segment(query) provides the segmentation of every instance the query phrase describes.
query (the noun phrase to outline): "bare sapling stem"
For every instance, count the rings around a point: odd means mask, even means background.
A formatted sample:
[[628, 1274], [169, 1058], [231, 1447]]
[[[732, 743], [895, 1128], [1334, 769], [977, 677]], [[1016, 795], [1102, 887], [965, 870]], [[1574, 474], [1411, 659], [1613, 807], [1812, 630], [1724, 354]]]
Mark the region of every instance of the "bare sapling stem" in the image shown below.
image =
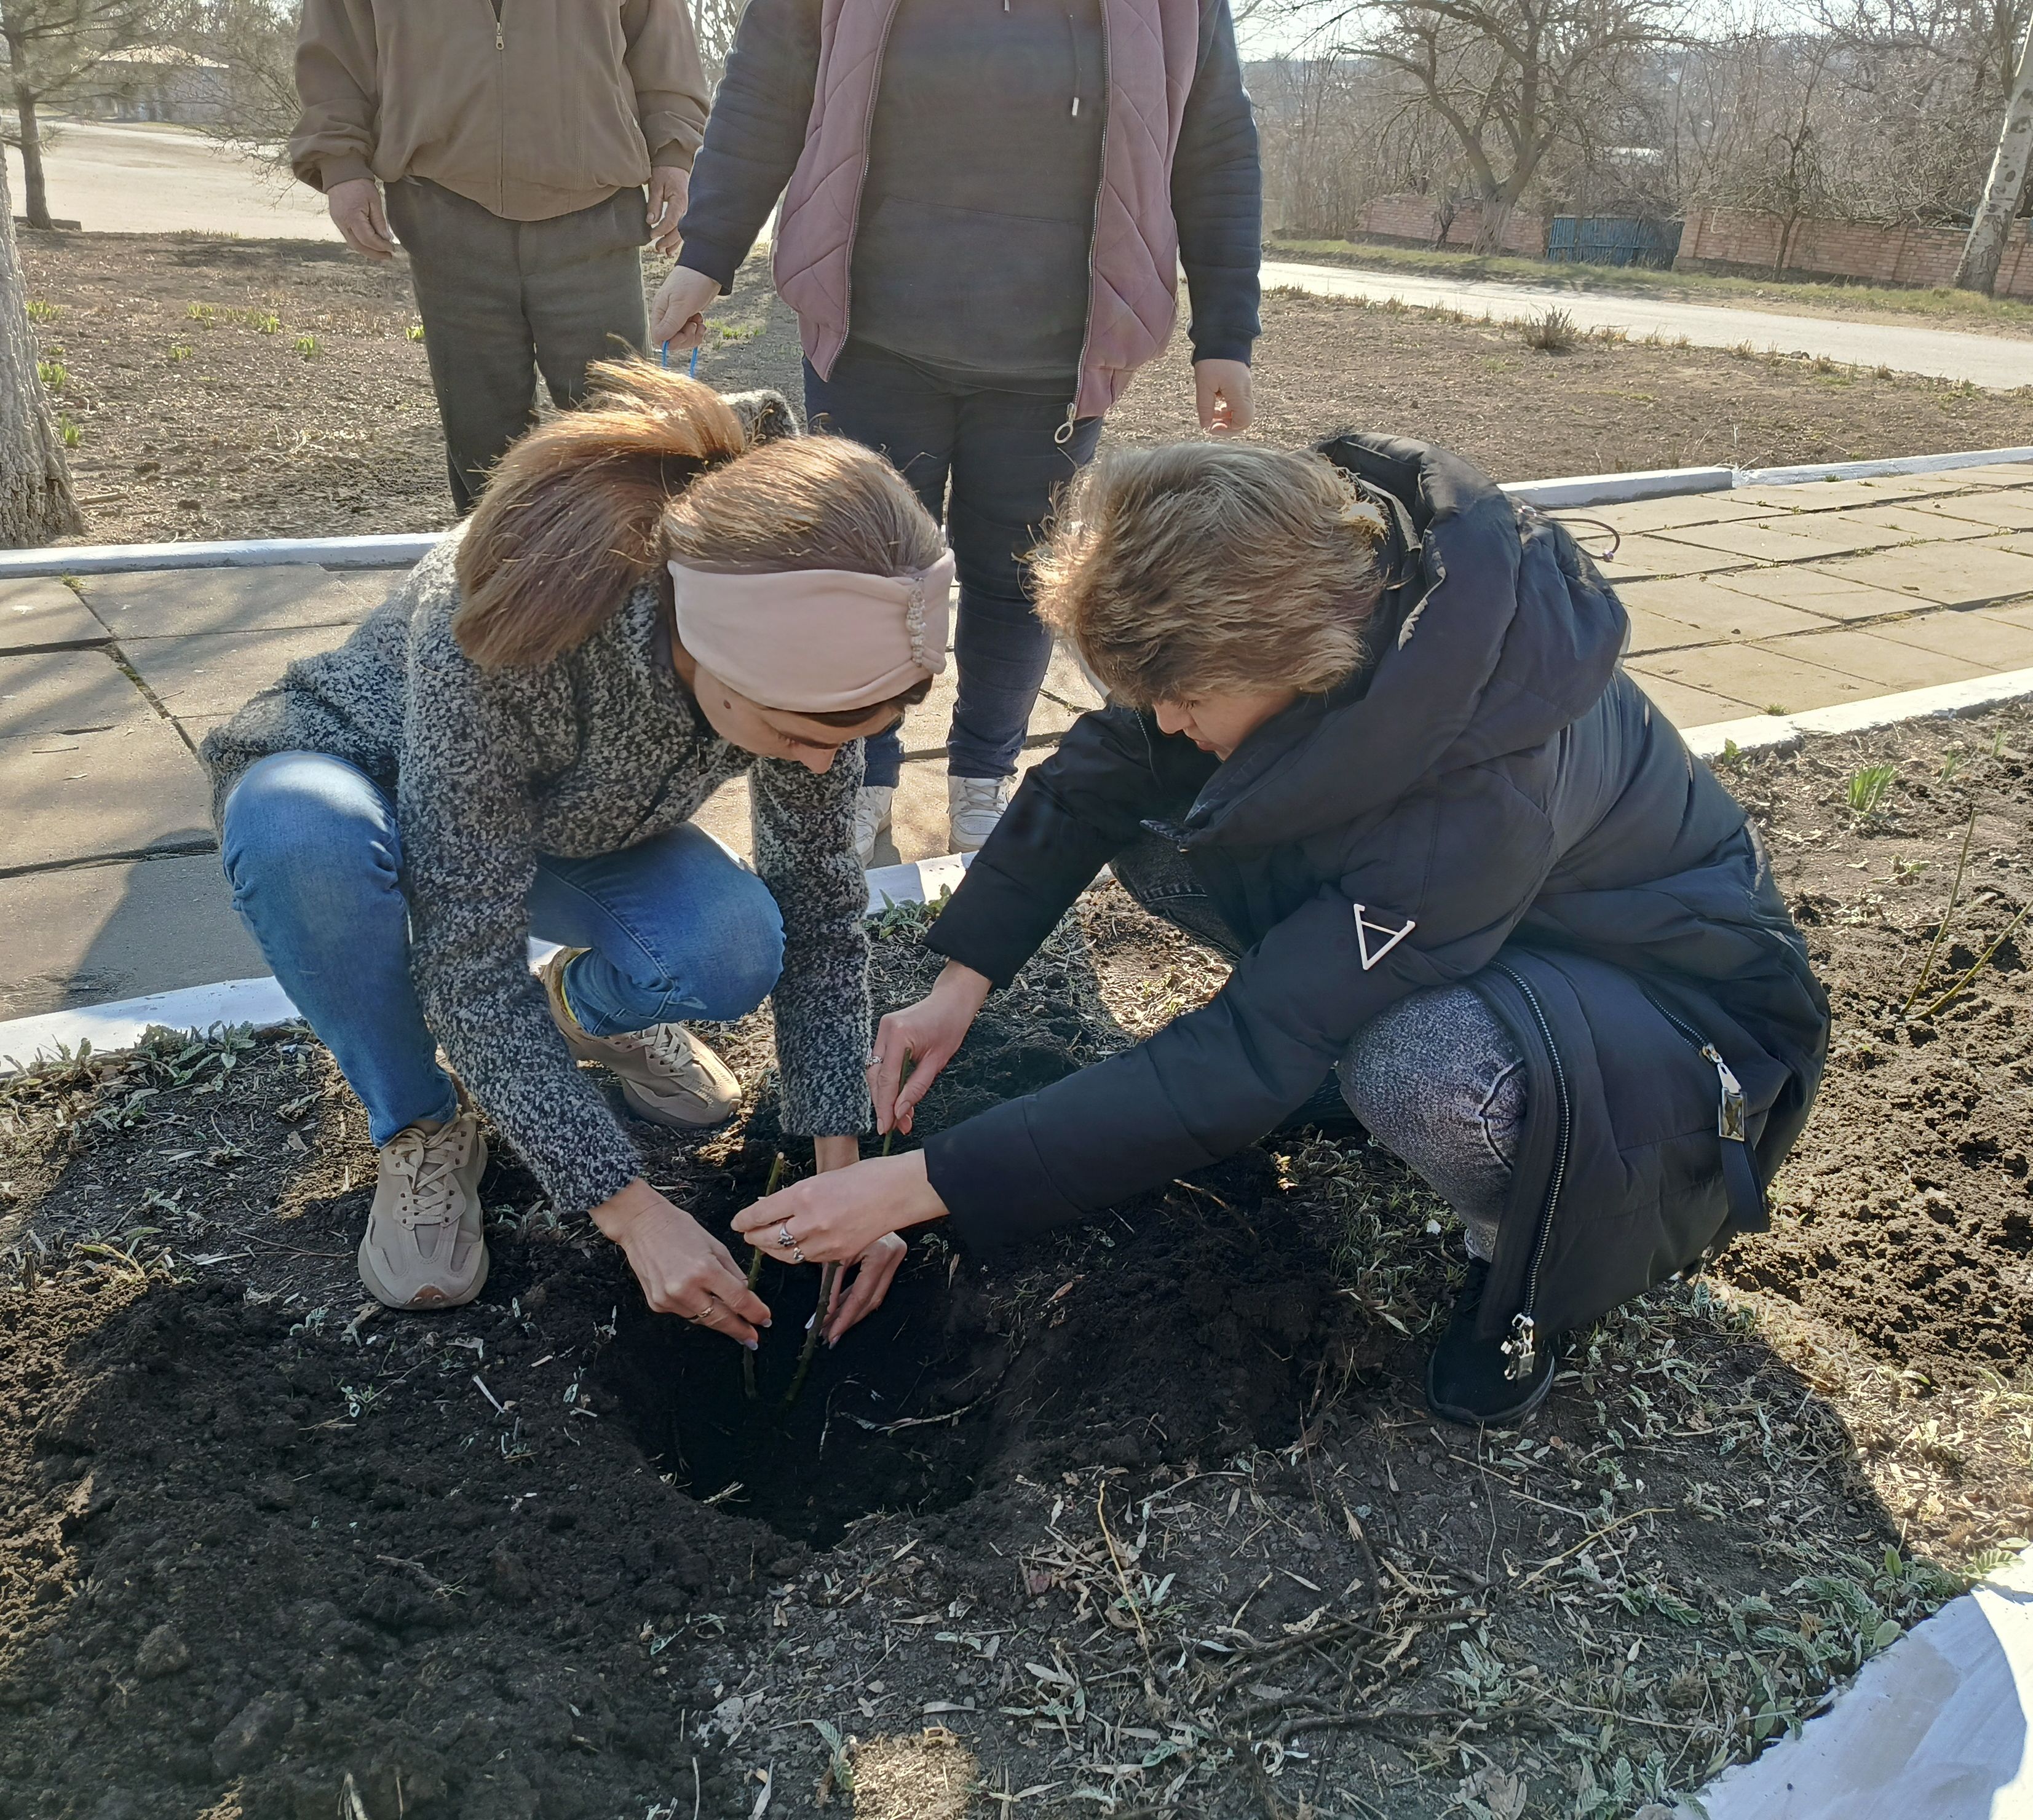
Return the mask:
[[1956, 905], [1974, 832], [1977, 809], [1972, 805], [1946, 910], [1935, 934], [1918, 980], [1901, 1009], [1902, 1017], [1909, 1016], [1926, 986]]
[[841, 1267], [837, 1262], [829, 1262], [822, 1266], [818, 1305], [807, 1332], [796, 1371], [781, 1406], [786, 1413], [795, 1405], [810, 1372], [830, 1308]]
[[[747, 1400], [756, 1400], [758, 1395], [756, 1378], [755, 1353], [743, 1350], [742, 1365], [744, 1395]], [[781, 1151], [777, 1153], [766, 1184], [764, 1199], [777, 1191], [787, 1167], [786, 1155]], [[751, 1258], [747, 1275], [747, 1286], [751, 1294], [758, 1286], [765, 1254], [759, 1248], [751, 1246]]]
[[2005, 929], [1996, 938], [1971, 965], [1932, 1003], [1920, 1013], [1922, 1019], [1930, 1019], [1956, 998], [1991, 960], [2000, 947], [2016, 931], [2033, 909], [2033, 904], [2022, 908]]

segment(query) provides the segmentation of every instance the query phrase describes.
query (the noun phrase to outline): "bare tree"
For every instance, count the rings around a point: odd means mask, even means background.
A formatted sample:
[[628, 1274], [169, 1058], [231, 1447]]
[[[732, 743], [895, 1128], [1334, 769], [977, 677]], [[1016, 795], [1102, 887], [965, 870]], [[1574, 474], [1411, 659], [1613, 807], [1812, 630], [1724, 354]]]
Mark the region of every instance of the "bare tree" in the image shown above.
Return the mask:
[[0, 159], [0, 546], [40, 545], [80, 528], [63, 452], [37, 369], [37, 346], [28, 319], [24, 283], [18, 260], [5, 162]]
[[2033, 159], [2033, 24], [2029, 24], [1982, 200], [1976, 212], [1956, 276], [1956, 286], [1989, 294], [1994, 287], [2010, 223], [2026, 186], [2030, 159]]
[[43, 106], [79, 88], [107, 57], [148, 42], [165, 22], [161, 0], [0, 0], [0, 40], [6, 43], [24, 178], [24, 215], [29, 225], [46, 229], [51, 225], [45, 185], [39, 110]]
[[1617, 110], [1631, 88], [1643, 54], [1668, 34], [1672, 0], [1371, 0], [1350, 16], [1358, 51], [1410, 79], [1453, 134], [1482, 208], [1477, 250], [1500, 248], [1511, 214], [1557, 144], [1583, 138], [1596, 120]]
[[295, 0], [183, 0], [166, 33], [168, 43], [223, 66], [227, 73], [223, 109], [206, 130], [250, 155], [265, 159], [275, 167], [279, 176], [286, 176], [285, 146], [300, 112], [293, 68], [299, 6]]

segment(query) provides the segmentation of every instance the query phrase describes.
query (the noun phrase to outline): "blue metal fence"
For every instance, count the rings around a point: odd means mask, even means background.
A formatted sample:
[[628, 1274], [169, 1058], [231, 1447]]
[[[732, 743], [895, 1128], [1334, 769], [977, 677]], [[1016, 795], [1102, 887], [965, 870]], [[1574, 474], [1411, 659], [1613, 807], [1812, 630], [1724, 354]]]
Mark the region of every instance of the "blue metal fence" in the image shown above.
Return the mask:
[[1557, 215], [1550, 223], [1546, 257], [1551, 261], [1671, 268], [1678, 252], [1683, 223], [1648, 218]]

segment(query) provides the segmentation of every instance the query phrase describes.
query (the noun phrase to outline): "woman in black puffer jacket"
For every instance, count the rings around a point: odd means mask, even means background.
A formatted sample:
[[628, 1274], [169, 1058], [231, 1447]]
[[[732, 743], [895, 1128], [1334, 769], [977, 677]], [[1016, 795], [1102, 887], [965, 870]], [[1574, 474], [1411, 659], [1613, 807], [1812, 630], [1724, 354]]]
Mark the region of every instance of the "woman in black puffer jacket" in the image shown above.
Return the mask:
[[1080, 486], [1043, 563], [1041, 602], [1112, 692], [1032, 773], [927, 939], [949, 962], [927, 999], [883, 1020], [871, 1065], [878, 1125], [902, 1127], [991, 988], [1008, 980], [1104, 863], [1151, 908], [1227, 949], [1237, 964], [1221, 993], [1136, 1047], [928, 1138], [922, 1152], [863, 1163], [759, 1203], [737, 1223], [757, 1241], [785, 1231], [807, 1259], [859, 1256], [874, 1232], [948, 1216], [964, 1241], [1018, 1239], [1120, 1201], [1264, 1137], [1335, 1077], [1370, 1133], [1432, 1183], [1464, 1217], [1473, 1256], [1467, 1285], [1427, 1373], [1435, 1412], [1461, 1421], [1514, 1419], [1548, 1388], [1556, 1339], [1765, 1221], [1763, 1188], [1803, 1129], [1826, 1054], [1828, 1006], [1747, 816], [1620, 667], [1626, 612], [1568, 534], [1442, 450], [1351, 434], [1304, 456], [1207, 444], [1117, 453]]

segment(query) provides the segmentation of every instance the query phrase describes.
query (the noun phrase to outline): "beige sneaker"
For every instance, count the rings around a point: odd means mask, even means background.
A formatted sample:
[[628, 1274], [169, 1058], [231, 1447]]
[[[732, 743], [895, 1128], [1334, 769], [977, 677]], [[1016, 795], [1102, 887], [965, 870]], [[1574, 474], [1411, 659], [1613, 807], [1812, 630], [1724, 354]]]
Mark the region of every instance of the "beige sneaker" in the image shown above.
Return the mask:
[[979, 851], [984, 844], [1009, 803], [1012, 788], [1011, 780], [949, 777], [949, 851], [957, 854]]
[[414, 1125], [398, 1133], [380, 1151], [377, 1187], [357, 1258], [361, 1281], [377, 1300], [395, 1309], [451, 1308], [472, 1301], [486, 1282], [489, 1268], [478, 1187], [489, 1158], [477, 1114], [462, 1103], [457, 1116], [441, 1126]]
[[854, 826], [854, 840], [858, 858], [865, 871], [873, 867], [875, 846], [882, 833], [892, 828], [895, 787], [863, 786], [857, 790]]
[[553, 1017], [575, 1058], [603, 1065], [618, 1078], [625, 1101], [638, 1116], [655, 1124], [677, 1129], [695, 1129], [720, 1124], [737, 1110], [741, 1096], [739, 1082], [715, 1054], [678, 1023], [668, 1023], [608, 1038], [593, 1037], [582, 1030], [563, 993], [565, 967], [584, 949], [560, 949], [545, 963], [541, 972]]

